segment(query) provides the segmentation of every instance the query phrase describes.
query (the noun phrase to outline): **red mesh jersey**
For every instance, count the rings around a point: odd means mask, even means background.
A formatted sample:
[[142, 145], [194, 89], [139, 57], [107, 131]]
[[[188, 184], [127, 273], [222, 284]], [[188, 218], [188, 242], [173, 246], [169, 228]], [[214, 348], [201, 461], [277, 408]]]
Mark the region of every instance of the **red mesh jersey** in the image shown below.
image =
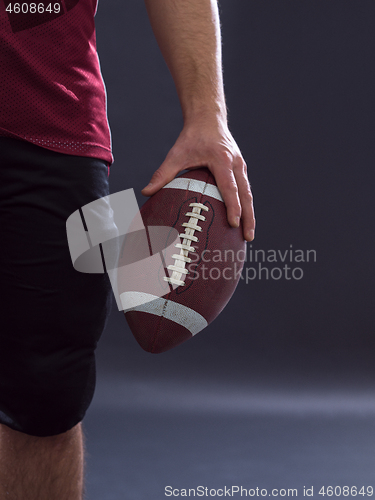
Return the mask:
[[41, 1], [19, 0], [20, 13], [15, 1], [0, 0], [0, 135], [23, 139], [51, 150], [73, 155], [95, 157], [112, 163], [111, 142], [106, 110], [106, 94], [97, 54], [94, 18], [98, 0], [75, 0]]

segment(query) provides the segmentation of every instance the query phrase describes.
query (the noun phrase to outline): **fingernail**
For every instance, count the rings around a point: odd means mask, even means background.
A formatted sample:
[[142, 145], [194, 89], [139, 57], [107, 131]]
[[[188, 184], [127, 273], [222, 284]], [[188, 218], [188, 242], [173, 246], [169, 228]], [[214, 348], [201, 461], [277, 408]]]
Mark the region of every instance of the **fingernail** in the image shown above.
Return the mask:
[[235, 227], [239, 227], [240, 223], [240, 219], [241, 218], [237, 217], [235, 219]]
[[247, 232], [247, 238], [245, 238], [249, 241], [252, 241], [254, 239], [255, 235], [255, 234], [254, 230], [251, 230]]
[[143, 188], [143, 189], [147, 189], [151, 187], [152, 187], [152, 183], [150, 182], [148, 185]]

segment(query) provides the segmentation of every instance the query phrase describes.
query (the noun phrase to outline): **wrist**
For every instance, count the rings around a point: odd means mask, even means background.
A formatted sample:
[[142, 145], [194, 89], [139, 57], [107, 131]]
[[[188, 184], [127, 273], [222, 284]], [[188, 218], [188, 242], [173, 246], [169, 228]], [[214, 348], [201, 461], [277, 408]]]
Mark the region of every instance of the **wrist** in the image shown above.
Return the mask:
[[204, 127], [202, 128], [213, 127], [218, 128], [227, 127], [227, 112], [225, 103], [211, 103], [207, 106], [207, 102], [203, 105], [198, 103], [182, 110], [183, 113], [184, 127], [188, 129], [191, 128]]

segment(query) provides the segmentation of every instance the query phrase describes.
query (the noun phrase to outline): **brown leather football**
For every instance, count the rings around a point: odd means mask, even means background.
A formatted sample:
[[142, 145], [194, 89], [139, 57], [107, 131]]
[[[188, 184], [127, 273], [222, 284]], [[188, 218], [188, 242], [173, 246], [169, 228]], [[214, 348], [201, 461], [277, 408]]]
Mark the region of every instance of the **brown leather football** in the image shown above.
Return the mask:
[[[226, 208], [213, 177], [207, 167], [191, 170], [176, 178], [150, 198], [140, 210], [145, 230], [128, 234], [123, 245], [118, 272], [118, 288], [126, 319], [135, 338], [144, 350], [154, 353], [164, 352], [191, 338], [214, 320], [224, 308], [234, 292], [241, 275], [246, 253], [246, 244], [243, 237], [242, 226], [233, 229], [228, 223]], [[135, 263], [130, 271], [132, 279], [120, 263]]]

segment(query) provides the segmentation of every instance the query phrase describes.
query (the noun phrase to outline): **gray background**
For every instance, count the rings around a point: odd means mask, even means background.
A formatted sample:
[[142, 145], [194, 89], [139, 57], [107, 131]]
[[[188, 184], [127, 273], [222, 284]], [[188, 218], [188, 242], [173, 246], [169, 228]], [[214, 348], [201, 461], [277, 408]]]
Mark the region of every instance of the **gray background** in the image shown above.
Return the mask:
[[[302, 280], [255, 279], [246, 284], [242, 280], [233, 298], [219, 318], [197, 337], [169, 352], [157, 355], [144, 353], [133, 338], [122, 313], [114, 308], [98, 350], [98, 390], [86, 420], [89, 499], [163, 499], [166, 484], [179, 488], [206, 486], [213, 488], [235, 484], [250, 488], [298, 488], [298, 496], [303, 496], [302, 486], [313, 487], [315, 499], [321, 486], [375, 486], [373, 357], [374, 347], [374, 211], [373, 207], [374, 165], [374, 35], [375, 7], [372, 1], [221, 0], [225, 86], [231, 129], [247, 162], [255, 200], [257, 231], [251, 249], [316, 249], [317, 262], [289, 264], [303, 268]], [[145, 201], [140, 192], [172, 146], [183, 124], [174, 85], [158, 48], [141, 1], [100, 0], [97, 18], [97, 42], [107, 93], [115, 161], [111, 169], [111, 192], [134, 187], [140, 206]], [[281, 263], [267, 263], [269, 270]]]

